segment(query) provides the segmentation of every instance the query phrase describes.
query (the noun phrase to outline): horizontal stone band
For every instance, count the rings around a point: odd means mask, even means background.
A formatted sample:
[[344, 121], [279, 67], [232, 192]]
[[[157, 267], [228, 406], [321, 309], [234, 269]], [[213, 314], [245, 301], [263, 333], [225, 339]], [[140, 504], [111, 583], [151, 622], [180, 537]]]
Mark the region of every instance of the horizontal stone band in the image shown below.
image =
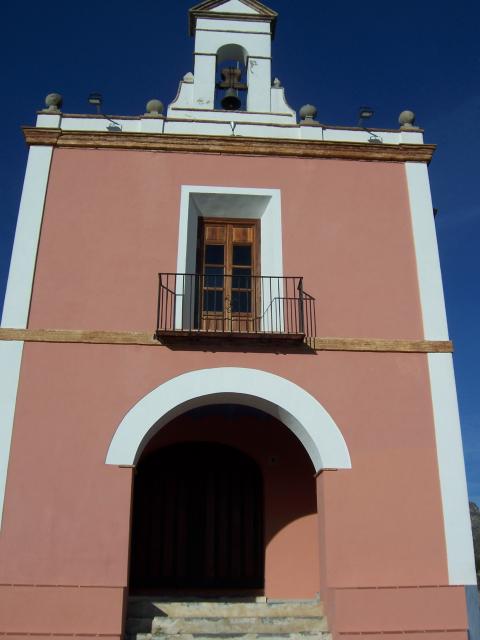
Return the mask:
[[332, 159], [395, 162], [431, 162], [436, 145], [418, 144], [373, 144], [362, 142], [322, 141], [218, 136], [163, 134], [119, 132], [64, 131], [51, 128], [23, 127], [26, 142], [30, 145], [44, 145], [62, 148], [80, 148], [142, 150], [165, 152], [218, 154]]
[[[56, 343], [71, 343], [150, 346], [164, 346], [154, 337], [153, 332], [118, 332], [70, 330], [34, 329], [18, 329], [2, 328], [0, 332], [0, 341], [14, 341]], [[305, 339], [305, 345], [311, 349], [318, 351], [386, 352], [409, 353], [453, 353], [453, 345], [451, 341], [374, 339], [315, 337]], [[195, 334], [191, 337], [195, 340]], [[231, 344], [235, 344], [234, 339]]]

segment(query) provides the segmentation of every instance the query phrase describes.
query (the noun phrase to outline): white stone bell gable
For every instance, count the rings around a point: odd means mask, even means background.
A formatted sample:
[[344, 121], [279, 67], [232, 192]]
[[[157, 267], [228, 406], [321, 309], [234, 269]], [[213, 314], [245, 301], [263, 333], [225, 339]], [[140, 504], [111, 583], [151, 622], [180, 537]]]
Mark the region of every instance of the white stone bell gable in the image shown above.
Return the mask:
[[210, 10], [213, 12], [238, 13], [253, 14], [259, 14], [259, 11], [254, 8], [248, 4], [243, 2], [240, 0], [229, 0], [226, 2], [222, 3], [215, 7]]
[[[177, 96], [168, 109], [168, 118], [209, 121], [246, 122], [265, 124], [296, 124], [296, 113], [286, 102], [284, 91], [279, 82], [272, 83], [272, 65], [271, 52], [277, 16], [275, 12], [256, 0], [208, 0], [190, 9], [190, 28], [195, 38], [194, 67], [193, 73], [186, 74], [180, 84]], [[246, 69], [246, 108], [233, 111], [215, 107], [216, 85], [218, 77], [217, 68], [222, 62], [233, 60]]]

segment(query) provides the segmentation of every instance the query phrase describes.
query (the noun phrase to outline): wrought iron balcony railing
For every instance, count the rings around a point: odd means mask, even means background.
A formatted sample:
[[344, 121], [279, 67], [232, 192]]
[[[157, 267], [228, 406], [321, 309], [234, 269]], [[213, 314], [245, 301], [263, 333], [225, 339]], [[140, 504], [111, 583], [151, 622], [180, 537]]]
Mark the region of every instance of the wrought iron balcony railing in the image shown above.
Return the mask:
[[304, 291], [302, 277], [254, 276], [242, 271], [228, 276], [221, 273], [195, 274], [159, 273], [159, 286], [157, 320], [157, 338], [203, 335], [222, 337], [260, 337], [299, 340], [315, 335], [315, 299]]

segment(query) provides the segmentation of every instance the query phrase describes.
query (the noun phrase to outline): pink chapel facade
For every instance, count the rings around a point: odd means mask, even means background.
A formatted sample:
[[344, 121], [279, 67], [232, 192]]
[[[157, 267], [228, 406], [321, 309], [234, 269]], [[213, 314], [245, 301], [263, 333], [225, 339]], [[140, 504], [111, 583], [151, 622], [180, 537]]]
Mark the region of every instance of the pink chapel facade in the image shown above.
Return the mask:
[[371, 131], [320, 126], [312, 109], [304, 109], [300, 123], [271, 72], [271, 42], [277, 14], [255, 0], [209, 0], [190, 11], [195, 47], [195, 73], [186, 75], [165, 117], [154, 100], [143, 117], [112, 119], [63, 114], [55, 99], [25, 133], [30, 149], [0, 333], [1, 433], [0, 632], [7, 637], [124, 637], [129, 596], [252, 596], [274, 601], [322, 601], [330, 633], [336, 638], [399, 636], [453, 640], [476, 637], [476, 585], [460, 427], [427, 168], [433, 152], [407, 112], [400, 130]]

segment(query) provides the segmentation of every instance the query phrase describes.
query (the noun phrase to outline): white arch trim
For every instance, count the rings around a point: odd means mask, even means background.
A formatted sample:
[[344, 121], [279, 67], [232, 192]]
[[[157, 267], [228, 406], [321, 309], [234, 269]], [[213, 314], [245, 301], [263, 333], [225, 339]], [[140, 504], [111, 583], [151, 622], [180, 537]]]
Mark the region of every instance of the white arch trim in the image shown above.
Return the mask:
[[191, 409], [212, 404], [233, 403], [245, 405], [260, 409], [278, 419], [288, 427], [299, 439], [308, 453], [317, 472], [326, 469], [349, 469], [351, 465], [348, 449], [340, 430], [330, 415], [315, 398], [293, 382], [273, 374], [255, 369], [227, 367], [199, 370], [185, 373], [164, 383], [142, 398], [126, 415], [118, 427], [111, 442], [106, 460], [106, 464], [126, 466], [135, 465], [149, 439], [172, 419]]

